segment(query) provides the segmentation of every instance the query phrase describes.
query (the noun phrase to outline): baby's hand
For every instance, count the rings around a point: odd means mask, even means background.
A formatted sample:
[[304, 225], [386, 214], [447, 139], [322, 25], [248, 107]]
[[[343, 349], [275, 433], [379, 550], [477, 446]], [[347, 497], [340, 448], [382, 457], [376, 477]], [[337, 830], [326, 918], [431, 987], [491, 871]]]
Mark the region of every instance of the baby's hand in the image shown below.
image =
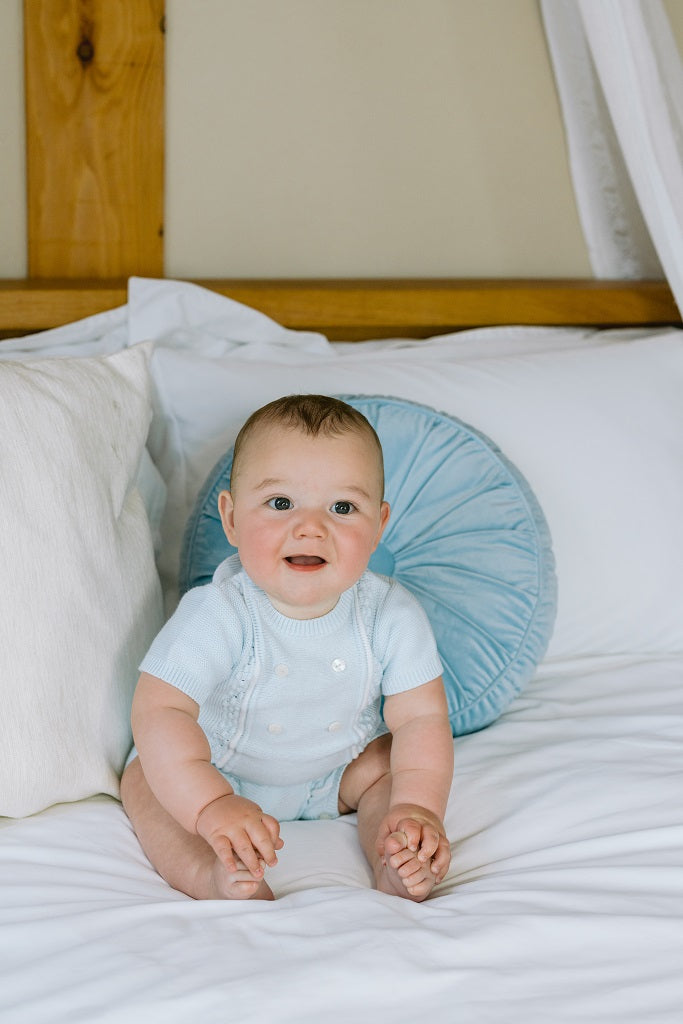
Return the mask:
[[385, 841], [395, 833], [403, 833], [405, 837], [405, 846], [416, 855], [418, 861], [425, 863], [431, 860], [431, 870], [435, 877], [435, 882], [440, 882], [445, 876], [451, 861], [451, 850], [442, 822], [428, 810], [418, 805], [402, 804], [393, 806], [380, 824], [376, 847], [380, 856], [384, 857], [393, 852], [385, 850]]
[[265, 866], [274, 866], [277, 862], [276, 850], [281, 849], [284, 844], [279, 834], [279, 822], [271, 816], [264, 813], [256, 803], [235, 794], [230, 794], [215, 799], [202, 810], [197, 819], [196, 830], [209, 844], [229, 872], [237, 871], [236, 856], [256, 880], [262, 878]]

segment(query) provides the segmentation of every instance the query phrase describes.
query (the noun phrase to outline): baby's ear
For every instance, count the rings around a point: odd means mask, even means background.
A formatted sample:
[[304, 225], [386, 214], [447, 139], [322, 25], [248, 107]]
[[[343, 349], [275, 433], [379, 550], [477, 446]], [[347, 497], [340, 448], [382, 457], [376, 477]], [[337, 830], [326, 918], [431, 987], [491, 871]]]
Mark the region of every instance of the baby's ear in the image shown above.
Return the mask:
[[375, 548], [377, 547], [390, 517], [390, 507], [387, 501], [382, 501], [380, 511], [380, 526], [375, 542]]
[[218, 508], [224, 532], [228, 540], [233, 546], [237, 546], [236, 541], [236, 535], [234, 523], [234, 506], [232, 496], [230, 491], [225, 490], [220, 492], [218, 499]]

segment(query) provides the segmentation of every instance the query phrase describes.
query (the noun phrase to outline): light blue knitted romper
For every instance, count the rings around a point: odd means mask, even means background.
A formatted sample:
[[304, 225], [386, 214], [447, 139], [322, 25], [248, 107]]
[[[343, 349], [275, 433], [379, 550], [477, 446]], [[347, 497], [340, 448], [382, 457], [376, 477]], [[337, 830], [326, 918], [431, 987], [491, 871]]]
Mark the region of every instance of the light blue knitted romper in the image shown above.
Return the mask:
[[253, 800], [279, 820], [338, 816], [338, 787], [345, 767], [377, 736], [387, 731], [380, 714], [381, 697], [417, 687], [441, 674], [442, 668], [428, 619], [416, 599], [394, 580], [366, 571], [356, 585], [343, 593], [334, 609], [325, 616], [304, 621], [283, 616], [240, 567], [237, 555], [220, 564], [210, 584], [190, 590], [154, 641], [140, 668], [179, 688], [200, 705], [199, 722], [209, 741], [213, 762], [239, 794]]

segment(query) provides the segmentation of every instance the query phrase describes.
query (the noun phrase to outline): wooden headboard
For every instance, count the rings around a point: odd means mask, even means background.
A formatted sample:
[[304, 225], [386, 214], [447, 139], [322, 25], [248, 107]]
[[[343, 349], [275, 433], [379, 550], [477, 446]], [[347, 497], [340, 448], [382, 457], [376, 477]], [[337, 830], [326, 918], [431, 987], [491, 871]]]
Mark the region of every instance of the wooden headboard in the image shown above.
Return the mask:
[[[680, 317], [669, 288], [663, 282], [631, 281], [610, 282], [583, 280], [452, 280], [427, 279], [421, 280], [206, 280], [196, 282], [262, 311], [290, 328], [321, 331], [333, 340], [396, 336], [423, 337], [469, 327], [505, 324], [587, 325], [608, 326], [681, 324]], [[64, 324], [126, 303], [126, 280], [0, 280], [0, 336], [9, 337]]]
[[[164, 141], [164, 0], [24, 0], [26, 107], [27, 224], [28, 278], [0, 281], [0, 338], [57, 326], [124, 303], [128, 276], [163, 277]], [[289, 328], [321, 330], [331, 338], [357, 339], [399, 335], [421, 337], [468, 327], [509, 323], [596, 326], [681, 323], [680, 314], [664, 282], [601, 282], [589, 280], [428, 280], [215, 280], [198, 282], [262, 311]]]

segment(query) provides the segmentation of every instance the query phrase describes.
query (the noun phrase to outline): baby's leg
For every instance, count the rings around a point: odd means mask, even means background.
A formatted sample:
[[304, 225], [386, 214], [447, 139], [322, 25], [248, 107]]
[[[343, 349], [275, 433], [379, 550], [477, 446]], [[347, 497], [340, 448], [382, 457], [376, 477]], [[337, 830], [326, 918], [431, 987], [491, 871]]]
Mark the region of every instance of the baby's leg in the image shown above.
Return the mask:
[[202, 837], [190, 834], [158, 803], [146, 780], [139, 761], [136, 757], [126, 769], [121, 781], [121, 795], [123, 804], [144, 851], [159, 874], [174, 888], [196, 899], [273, 899], [272, 891], [263, 880], [255, 880], [240, 863], [236, 873], [228, 872]]
[[407, 833], [400, 831], [392, 833], [384, 840], [382, 853], [378, 849], [378, 838], [380, 826], [389, 809], [392, 783], [390, 768], [391, 737], [387, 735], [376, 738], [347, 768], [340, 783], [340, 813], [357, 810], [359, 840], [373, 871], [377, 890], [417, 901], [425, 900], [438, 879], [432, 869], [431, 858], [425, 862], [418, 859], [418, 851], [409, 849]]
[[[391, 781], [388, 786], [381, 783], [367, 791], [362, 797], [358, 808], [359, 838], [375, 874], [376, 886], [379, 891], [420, 902], [428, 898], [438, 878], [432, 869], [432, 859], [419, 860], [418, 851], [409, 848], [407, 832], [398, 830], [388, 835], [384, 841], [384, 851], [381, 855], [377, 849], [377, 839], [381, 823], [388, 811], [391, 786]], [[406, 825], [417, 824], [406, 820]]]

